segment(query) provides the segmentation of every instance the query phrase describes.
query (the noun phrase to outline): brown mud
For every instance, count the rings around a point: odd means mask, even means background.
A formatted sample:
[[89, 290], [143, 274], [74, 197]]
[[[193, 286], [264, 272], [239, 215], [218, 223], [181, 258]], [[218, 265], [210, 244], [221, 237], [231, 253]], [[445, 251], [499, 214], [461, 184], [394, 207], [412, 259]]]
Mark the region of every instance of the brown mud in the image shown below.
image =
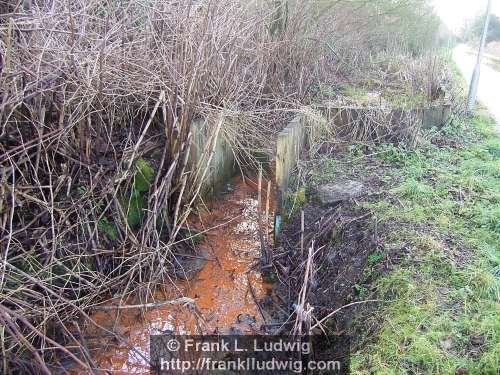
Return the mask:
[[[233, 334], [258, 333], [270, 317], [263, 307], [266, 299], [272, 298], [272, 285], [265, 283], [257, 269], [261, 255], [258, 224], [257, 183], [254, 179], [235, 177], [230, 185], [229, 191], [211, 203], [207, 210], [190, 219], [190, 225], [201, 231], [206, 231], [199, 246], [208, 257], [202, 268], [189, 280], [177, 280], [174, 285], [169, 285], [155, 291], [155, 301], [162, 301], [185, 297], [193, 299], [196, 305], [195, 311], [188, 306], [176, 305], [166, 305], [145, 310], [135, 309], [104, 311], [96, 311], [91, 317], [96, 323], [124, 337], [128, 344], [117, 342], [114, 338], [103, 336], [102, 330], [95, 329], [90, 323], [85, 333], [86, 341], [94, 361], [102, 373], [123, 374], [149, 373], [149, 367], [146, 360], [149, 354], [149, 335], [167, 333], [194, 334]], [[270, 196], [270, 211], [267, 222], [263, 224], [264, 232], [271, 233], [275, 206], [274, 197]], [[262, 194], [263, 222], [265, 217], [267, 181], [263, 181]], [[137, 298], [131, 297], [125, 304], [138, 303]]]
[[339, 309], [337, 313], [325, 322], [323, 329], [317, 328], [312, 334], [326, 333], [335, 337], [337, 344], [324, 348], [317, 353], [318, 358], [341, 358], [348, 355], [349, 349], [357, 346], [357, 334], [351, 330], [351, 324], [363, 305], [355, 305], [346, 308], [342, 308], [360, 299], [358, 285], [363, 283], [364, 273], [368, 265], [368, 257], [381, 246], [371, 226], [371, 212], [353, 209], [350, 201], [331, 207], [323, 207], [309, 203], [302, 207], [306, 223], [304, 233], [305, 251], [301, 251], [301, 215], [296, 215], [284, 226], [282, 249], [287, 256], [275, 262], [276, 269], [281, 270], [279, 277], [282, 282], [278, 287], [278, 293], [289, 296], [289, 301], [297, 301], [299, 292], [302, 286], [304, 267], [307, 261], [307, 248], [314, 243], [315, 256], [312, 279], [307, 300], [314, 309], [313, 313], [318, 320]]

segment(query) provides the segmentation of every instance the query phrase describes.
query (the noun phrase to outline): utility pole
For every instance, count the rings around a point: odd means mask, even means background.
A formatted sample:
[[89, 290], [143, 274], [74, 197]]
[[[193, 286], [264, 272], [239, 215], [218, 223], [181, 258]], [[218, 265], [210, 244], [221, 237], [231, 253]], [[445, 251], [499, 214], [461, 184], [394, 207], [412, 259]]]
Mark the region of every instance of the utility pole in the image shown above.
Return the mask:
[[486, 14], [485, 24], [481, 38], [480, 45], [475, 68], [472, 77], [470, 85], [467, 103], [467, 110], [470, 114], [474, 107], [476, 101], [478, 85], [480, 74], [480, 68], [486, 42], [489, 24], [491, 11], [491, 7], [492, 1], [488, 0], [488, 4]]

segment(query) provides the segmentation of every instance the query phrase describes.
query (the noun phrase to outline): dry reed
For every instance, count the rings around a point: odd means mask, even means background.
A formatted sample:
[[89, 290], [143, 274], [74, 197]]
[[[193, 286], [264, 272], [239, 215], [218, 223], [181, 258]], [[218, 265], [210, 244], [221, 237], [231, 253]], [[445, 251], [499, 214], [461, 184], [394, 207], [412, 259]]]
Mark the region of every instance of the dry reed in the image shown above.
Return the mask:
[[[116, 295], [123, 301], [135, 290], [139, 305], [151, 306], [154, 285], [171, 282], [176, 266], [173, 255], [180, 247], [187, 247], [185, 224], [199, 195], [217, 136], [222, 135], [232, 146], [240, 162], [250, 162], [253, 148], [269, 147], [269, 141], [298, 102], [304, 102], [320, 81], [333, 81], [338, 74], [359, 64], [359, 53], [352, 57], [353, 41], [339, 36], [338, 47], [327, 42], [335, 32], [340, 35], [339, 20], [347, 10], [339, 5], [328, 19], [321, 21], [314, 1], [292, 2], [285, 8], [281, 2], [213, 0], [126, 0], [38, 0], [0, 3], [0, 219], [2, 262], [0, 270], [0, 365], [3, 372], [48, 373], [63, 369], [66, 357], [92, 372], [96, 370], [76, 321], [81, 318], [94, 325], [88, 313], [105, 299]], [[188, 162], [193, 119], [204, 118], [213, 128], [202, 162], [192, 167]], [[125, 341], [118, 334], [110, 332], [118, 341]]]

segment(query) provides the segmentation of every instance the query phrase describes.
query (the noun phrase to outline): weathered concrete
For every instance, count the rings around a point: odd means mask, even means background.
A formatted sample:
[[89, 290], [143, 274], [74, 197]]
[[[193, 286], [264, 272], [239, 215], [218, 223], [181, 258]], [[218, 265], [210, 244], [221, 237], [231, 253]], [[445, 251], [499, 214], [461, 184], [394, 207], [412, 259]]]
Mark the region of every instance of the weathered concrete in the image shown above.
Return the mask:
[[[300, 157], [301, 150], [305, 147], [311, 147], [316, 140], [327, 134], [334, 128], [340, 136], [353, 136], [366, 139], [383, 139], [387, 136], [401, 137], [403, 139], [414, 140], [417, 129], [443, 126], [451, 115], [451, 104], [445, 103], [408, 111], [400, 108], [360, 107], [336, 107], [332, 105], [324, 105], [316, 106], [311, 112], [305, 111], [296, 117], [279, 133], [277, 138], [276, 155], [277, 214], [275, 220], [275, 237], [278, 241], [283, 218], [286, 214], [284, 204], [286, 194], [289, 189], [290, 176], [296, 167]], [[322, 204], [327, 205], [354, 198], [362, 194], [364, 189], [362, 183], [346, 180], [324, 185], [317, 191]], [[401, 126], [402, 123], [415, 124], [415, 126]]]
[[276, 153], [276, 170], [275, 168], [277, 191], [277, 211], [282, 214], [285, 192], [288, 191], [290, 175], [296, 167], [300, 157], [300, 153], [305, 141], [305, 137], [304, 116], [300, 115], [292, 120], [283, 131], [279, 133], [277, 140]]
[[[202, 183], [201, 193], [202, 197], [212, 196], [223, 189], [226, 183], [236, 172], [236, 164], [233, 151], [229, 143], [225, 140], [220, 131], [217, 134], [217, 139], [214, 139], [216, 131], [216, 125], [203, 119], [193, 121], [191, 129], [192, 133], [190, 154], [188, 162], [193, 173], [197, 170], [202, 171], [206, 168], [208, 163], [208, 168]], [[224, 118], [219, 121], [226, 121]], [[214, 147], [213, 142], [216, 142]]]
[[422, 120], [422, 129], [428, 129], [434, 127], [440, 128], [447, 123], [451, 115], [451, 103], [446, 103], [444, 104], [439, 104], [433, 105], [423, 109], [421, 114]]
[[361, 182], [349, 180], [343, 180], [322, 185], [317, 189], [318, 197], [322, 205], [326, 206], [345, 201], [358, 197], [362, 195], [364, 191], [364, 186]]
[[441, 127], [446, 124], [451, 115], [451, 104], [447, 102], [434, 104], [425, 107], [408, 110], [400, 108], [393, 108], [385, 109], [377, 107], [338, 106], [332, 105], [320, 105], [316, 107], [326, 118], [332, 125], [339, 129], [349, 129], [349, 125], [355, 124], [362, 125], [367, 125], [376, 117], [377, 122], [381, 120], [386, 124], [397, 126], [397, 124], [406, 118], [412, 117], [416, 119], [415, 125], [427, 130], [432, 127]]

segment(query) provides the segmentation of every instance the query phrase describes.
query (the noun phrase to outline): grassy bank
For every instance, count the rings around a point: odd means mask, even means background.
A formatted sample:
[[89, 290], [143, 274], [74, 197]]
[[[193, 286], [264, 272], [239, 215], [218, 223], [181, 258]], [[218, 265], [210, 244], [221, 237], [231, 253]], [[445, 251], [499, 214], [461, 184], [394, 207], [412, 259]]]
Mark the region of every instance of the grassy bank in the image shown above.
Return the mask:
[[357, 350], [352, 359], [352, 371], [357, 374], [496, 374], [500, 368], [500, 273], [499, 263], [500, 227], [500, 135], [494, 131], [493, 120], [484, 114], [479, 113], [459, 124], [447, 127], [442, 132], [432, 131], [425, 133], [421, 148], [406, 150], [389, 145], [375, 146], [351, 146], [344, 156], [324, 158], [309, 180], [312, 186], [340, 177], [362, 180], [369, 187], [369, 194], [358, 203], [359, 207], [373, 211], [377, 246], [370, 258], [362, 281], [356, 286], [357, 298], [361, 300], [378, 298], [384, 301], [373, 310], [361, 310], [351, 329], [358, 336]]
[[[334, 89], [344, 83], [359, 80], [354, 76], [384, 51], [387, 69], [380, 70], [380, 86], [400, 78], [413, 89], [440, 87], [440, 76], [430, 76], [425, 66], [412, 61], [435, 49], [439, 20], [432, 10], [430, 0], [322, 1], [147, 0], [108, 1], [94, 0], [0, 1], [0, 251], [2, 255], [0, 281], [0, 373], [51, 373], [68, 368], [67, 356], [91, 373], [94, 366], [83, 338], [86, 324], [95, 325], [90, 316], [94, 308], [112, 296], [121, 296], [122, 304], [133, 295], [146, 305], [154, 299], [156, 286], [170, 285], [182, 269], [178, 254], [199, 254], [186, 230], [188, 216], [199, 208], [206, 179], [211, 173], [214, 150], [221, 138], [229, 144], [243, 171], [256, 164], [255, 150], [274, 150], [275, 136], [300, 107], [322, 98], [318, 82]], [[199, 148], [193, 141], [201, 123], [208, 137]], [[104, 333], [124, 342], [116, 333], [98, 327]], [[195, 149], [202, 157], [193, 159]]]

